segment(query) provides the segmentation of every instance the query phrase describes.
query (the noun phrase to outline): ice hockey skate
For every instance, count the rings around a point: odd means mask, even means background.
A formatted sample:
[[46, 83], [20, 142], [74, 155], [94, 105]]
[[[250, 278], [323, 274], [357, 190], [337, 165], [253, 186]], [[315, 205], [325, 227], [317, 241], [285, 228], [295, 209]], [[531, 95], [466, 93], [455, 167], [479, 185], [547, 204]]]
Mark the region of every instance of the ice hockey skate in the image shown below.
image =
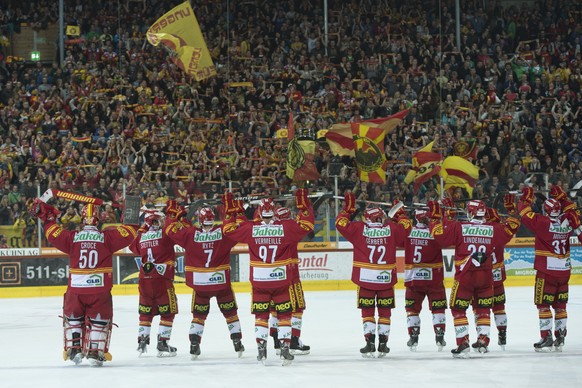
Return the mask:
[[96, 350], [92, 350], [90, 351], [89, 351], [86, 357], [91, 367], [101, 367], [106, 359]]
[[257, 347], [258, 351], [257, 360], [263, 364], [264, 365], [267, 358], [267, 344], [265, 340], [261, 340], [257, 341]]
[[68, 348], [66, 352], [66, 359], [71, 360], [75, 365], [79, 365], [82, 361], [83, 357], [83, 355], [80, 349], [78, 348]]
[[290, 344], [289, 340], [285, 341], [281, 341], [281, 352], [280, 357], [283, 361], [282, 365], [285, 366], [291, 365], [292, 361], [294, 360], [294, 356], [290, 353]]
[[291, 338], [290, 349], [290, 353], [293, 355], [306, 355], [310, 353], [310, 346], [303, 344], [300, 338], [296, 336], [292, 336]]
[[245, 349], [245, 348], [241, 341], [241, 334], [239, 333], [235, 333], [237, 334], [232, 334], [231, 338], [233, 343], [234, 348], [238, 355], [238, 358], [241, 358]]
[[191, 344], [190, 345], [190, 349], [191, 359], [193, 360], [197, 359], [200, 354], [201, 354], [200, 349], [200, 337], [196, 335], [191, 334], [190, 336], [190, 340]]
[[444, 339], [444, 330], [440, 328], [437, 328], [435, 332], [435, 340], [437, 347], [437, 349], [440, 353], [446, 345], [446, 341]]
[[418, 339], [420, 330], [419, 327], [412, 327], [410, 333], [410, 337], [407, 343], [408, 348], [409, 346], [410, 351], [415, 352], [417, 348], [418, 344]]
[[71, 360], [75, 365], [79, 365], [82, 361], [83, 355], [80, 344], [80, 333], [73, 333], [72, 335], [73, 339], [72, 343], [72, 347], [68, 348], [65, 353], [65, 360]]
[[363, 358], [374, 358], [376, 349], [375, 346], [375, 336], [376, 335], [372, 334], [366, 336], [366, 345], [362, 348], [360, 350], [360, 354], [361, 352]]
[[549, 334], [549, 335], [545, 337], [540, 339], [540, 341], [539, 341], [533, 345], [536, 352], [551, 352], [553, 349], [554, 342], [551, 334]]
[[138, 339], [138, 344], [137, 353], [138, 351], [140, 358], [142, 354], [147, 353], [147, 347], [150, 343], [150, 336], [148, 335], [141, 335]]
[[560, 329], [555, 332], [556, 336], [555, 340], [553, 344], [554, 348], [554, 351], [559, 352], [561, 352], [565, 342], [566, 330], [564, 329]]
[[390, 348], [387, 346], [388, 336], [384, 335], [379, 335], [378, 355], [378, 358], [382, 358], [384, 357], [390, 352]]
[[499, 330], [498, 335], [498, 344], [504, 352], [505, 349], [507, 335], [506, 330]]
[[157, 345], [158, 355], [156, 355], [160, 358], [167, 357], [172, 357], [176, 356], [177, 352], [177, 348], [173, 347], [168, 344], [166, 339], [161, 339], [158, 335], [158, 341]]
[[483, 354], [488, 352], [488, 345], [490, 341], [489, 337], [485, 335], [479, 335], [477, 342], [473, 344], [476, 351]]
[[456, 348], [451, 350], [451, 352], [454, 358], [469, 358], [470, 348], [468, 340], [468, 338], [464, 338], [466, 339]]

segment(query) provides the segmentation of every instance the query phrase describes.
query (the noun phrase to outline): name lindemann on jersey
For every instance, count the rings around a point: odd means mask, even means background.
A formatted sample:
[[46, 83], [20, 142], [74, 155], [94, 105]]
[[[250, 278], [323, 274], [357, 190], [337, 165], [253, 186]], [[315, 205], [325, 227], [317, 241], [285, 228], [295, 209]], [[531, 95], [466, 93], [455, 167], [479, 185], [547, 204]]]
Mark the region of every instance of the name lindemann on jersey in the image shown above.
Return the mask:
[[140, 242], [141, 241], [142, 242], [147, 241], [161, 239], [162, 237], [162, 231], [160, 228], [159, 230], [153, 231], [149, 231], [143, 234], [142, 234]]
[[284, 236], [284, 229], [282, 225], [256, 225], [258, 226], [253, 226], [252, 233], [252, 237], [271, 236]]
[[470, 236], [489, 237], [493, 237], [494, 233], [494, 229], [493, 226], [487, 225], [462, 225], [462, 236]]
[[408, 237], [412, 238], [434, 239], [433, 238], [429, 230], [425, 229], [419, 229], [413, 228], [410, 233]]
[[222, 232], [220, 228], [218, 228], [215, 230], [210, 232], [196, 231], [195, 235], [194, 236], [194, 242], [208, 242], [217, 241], [222, 239]]
[[390, 227], [374, 228], [370, 228], [366, 226], [365, 225], [363, 232], [363, 236], [366, 237], [376, 238], [377, 237], [387, 237], [391, 236], [391, 231]]
[[77, 233], [74, 237], [73, 243], [74, 242], [85, 242], [83, 241], [99, 242], [103, 243], [104, 241], [104, 234], [99, 232], [92, 232], [82, 231]]

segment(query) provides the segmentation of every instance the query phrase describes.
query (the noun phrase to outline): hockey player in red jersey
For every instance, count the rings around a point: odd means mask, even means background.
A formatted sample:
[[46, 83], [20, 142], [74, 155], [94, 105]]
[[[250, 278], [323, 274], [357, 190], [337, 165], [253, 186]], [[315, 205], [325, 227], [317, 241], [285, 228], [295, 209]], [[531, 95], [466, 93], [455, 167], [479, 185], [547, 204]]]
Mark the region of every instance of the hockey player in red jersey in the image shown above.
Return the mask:
[[433, 238], [428, 228], [428, 212], [425, 208], [415, 210], [416, 225], [411, 230], [406, 240], [405, 251], [405, 307], [407, 314], [407, 325], [410, 338], [407, 344], [412, 351], [416, 351], [420, 329], [420, 314], [425, 296], [428, 300], [429, 308], [432, 313], [436, 344], [439, 351], [446, 345], [444, 338], [446, 323], [445, 311], [447, 307], [446, 294], [444, 283], [444, 274], [442, 250], [440, 246]]
[[298, 216], [296, 220], [274, 220], [275, 207], [271, 199], [263, 199], [259, 207], [260, 220], [237, 223], [233, 215], [241, 211], [232, 194], [228, 193], [223, 196], [223, 202], [226, 214], [223, 229], [225, 235], [239, 242], [248, 243], [250, 258], [250, 280], [252, 288], [252, 312], [255, 316], [255, 331], [258, 350], [258, 361], [265, 362], [267, 354], [266, 341], [269, 336], [268, 321], [272, 300], [279, 319], [279, 328], [278, 337], [281, 342], [281, 351], [280, 356], [283, 361], [283, 365], [289, 365], [295, 357], [290, 352], [291, 335], [292, 295], [290, 289], [292, 282], [290, 270], [292, 262], [290, 258], [297, 243], [313, 230], [314, 216], [312, 207], [308, 197], [307, 189], [298, 189], [295, 194]]
[[[294, 355], [305, 355], [310, 353], [310, 346], [303, 344], [300, 338], [302, 327], [302, 318], [306, 305], [305, 298], [299, 272], [299, 257], [296, 245], [295, 249], [290, 251], [292, 262], [290, 265], [290, 277], [292, 280], [291, 291], [293, 294], [293, 309], [291, 323], [292, 333], [290, 347], [290, 353]], [[278, 318], [273, 310], [269, 323], [271, 332], [275, 345], [275, 350], [280, 351], [280, 342], [278, 338]], [[290, 209], [286, 207], [280, 207], [275, 210], [275, 218], [279, 220], [289, 220], [292, 218]]]
[[[494, 248], [492, 259], [493, 293], [492, 311], [494, 316], [495, 323], [498, 333], [498, 344], [504, 351], [507, 339], [507, 327], [508, 321], [505, 309], [506, 296], [504, 286], [504, 282], [506, 278], [506, 273], [504, 259], [504, 252], [505, 244], [500, 244]], [[517, 208], [515, 202], [515, 196], [507, 193], [504, 197], [504, 205], [507, 212], [514, 218]], [[488, 223], [503, 223], [496, 209], [492, 208], [487, 208], [485, 218]], [[476, 351], [479, 347], [479, 344], [476, 342], [471, 345]], [[476, 300], [472, 300], [476, 309]]]
[[443, 220], [440, 205], [435, 201], [429, 201], [429, 227], [434, 238], [441, 246], [455, 246], [455, 279], [450, 298], [450, 306], [454, 321], [456, 336], [457, 348], [450, 350], [455, 358], [466, 358], [470, 349], [468, 323], [466, 311], [473, 299], [477, 300], [475, 309], [478, 337], [478, 351], [484, 353], [488, 351], [490, 327], [490, 315], [493, 298], [492, 256], [496, 245], [507, 243], [516, 232], [519, 226], [519, 222], [511, 217], [507, 219], [505, 225], [497, 224], [490, 224], [485, 221], [486, 206], [481, 200], [472, 200], [467, 203], [466, 210], [469, 221]]
[[[358, 287], [357, 296], [363, 322], [363, 328], [366, 345], [359, 350], [364, 358], [373, 357], [376, 351], [375, 341], [377, 328], [379, 340], [378, 352], [380, 357], [384, 357], [390, 350], [387, 345], [390, 333], [391, 311], [395, 306], [394, 287], [397, 281], [396, 260], [396, 247], [403, 247], [411, 225], [410, 220], [400, 215], [396, 222], [386, 221], [386, 215], [381, 208], [367, 208], [364, 214], [364, 221], [350, 221], [351, 216], [355, 211], [355, 196], [353, 192], [346, 192], [344, 199], [344, 206], [336, 219], [336, 228], [353, 246], [353, 259], [352, 280]], [[377, 324], [375, 319], [376, 308], [378, 313]]]
[[238, 315], [238, 308], [232, 287], [230, 272], [230, 253], [235, 241], [223, 235], [220, 225], [214, 225], [215, 219], [215, 212], [207, 206], [197, 210], [198, 226], [192, 225], [184, 221], [179, 221], [183, 212], [175, 201], [170, 200], [167, 207], [172, 214], [165, 229], [172, 240], [185, 249], [186, 271], [186, 284], [193, 289], [192, 302], [192, 320], [189, 332], [190, 346], [190, 352], [192, 359], [196, 359], [201, 353], [200, 346], [204, 330], [205, 323], [210, 310], [210, 299], [215, 297], [220, 310], [226, 321], [235, 350], [240, 358], [245, 349], [241, 341], [242, 337], [241, 327]]
[[150, 342], [151, 327], [154, 316], [159, 315], [160, 319], [157, 342], [158, 357], [176, 356], [176, 348], [168, 344], [171, 336], [174, 318], [178, 311], [178, 305], [174, 286], [175, 260], [174, 244], [163, 229], [164, 214], [157, 210], [145, 210], [144, 223], [138, 230], [137, 236], [130, 246], [130, 250], [141, 258], [140, 263], [140, 270], [138, 287], [139, 291], [139, 322], [138, 345], [137, 351], [141, 354], [145, 353]]
[[[524, 188], [518, 204], [518, 209], [523, 224], [535, 234], [534, 250], [535, 248], [534, 267], [536, 274], [536, 279], [534, 291], [534, 302], [537, 306], [540, 325], [541, 340], [534, 344], [534, 349], [539, 352], [543, 352], [552, 350], [561, 351], [564, 344], [567, 331], [567, 306], [569, 289], [568, 285], [571, 273], [570, 246], [569, 238], [573, 231], [579, 227], [581, 221], [575, 211], [575, 205], [567, 199], [567, 195], [560, 186], [553, 185], [550, 191], [550, 198], [543, 203], [543, 215], [532, 211], [531, 206], [534, 196], [533, 189], [529, 187]], [[554, 329], [555, 341], [552, 335], [552, 317]], [[551, 307], [554, 311], [553, 317]]]
[[43, 221], [46, 239], [56, 248], [69, 255], [70, 265], [68, 286], [64, 298], [63, 310], [64, 340], [64, 358], [79, 364], [85, 356], [92, 366], [102, 366], [104, 361], [112, 360], [108, 351], [112, 325], [113, 310], [111, 293], [112, 283], [112, 253], [130, 245], [137, 233], [133, 227], [124, 225], [102, 229], [98, 229], [99, 217], [98, 208], [92, 204], [85, 204], [81, 213], [83, 226], [81, 230], [69, 231], [56, 221], [59, 211], [37, 198], [32, 204], [31, 213]]

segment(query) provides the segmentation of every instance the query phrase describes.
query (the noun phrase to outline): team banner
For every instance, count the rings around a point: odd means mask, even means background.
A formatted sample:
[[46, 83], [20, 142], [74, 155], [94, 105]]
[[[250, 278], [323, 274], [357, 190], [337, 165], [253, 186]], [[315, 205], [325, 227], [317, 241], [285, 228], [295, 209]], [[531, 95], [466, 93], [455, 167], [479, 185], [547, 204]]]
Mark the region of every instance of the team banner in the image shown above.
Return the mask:
[[152, 45], [157, 46], [161, 44], [170, 49], [175, 55], [174, 60], [179, 67], [198, 81], [214, 76], [216, 72], [213, 62], [193, 10], [188, 1], [186, 1], [171, 10], [160, 18], [151, 26], [147, 32], [147, 39]]
[[[338, 124], [334, 124], [324, 135], [332, 153], [335, 155], [355, 157], [355, 150], [352, 135], [351, 123], [340, 123]], [[406, 109], [395, 114], [387, 117], [364, 121], [359, 123], [360, 124], [371, 127], [375, 127], [383, 129], [385, 133], [390, 133], [396, 126], [400, 124], [408, 113], [410, 109]]]
[[384, 146], [385, 131], [381, 128], [373, 127], [359, 123], [352, 123], [351, 125], [353, 140], [355, 151], [355, 158], [360, 180], [365, 182], [386, 183], [386, 173], [387, 161], [385, 157]]
[[460, 187], [466, 190], [470, 197], [472, 196], [473, 188], [479, 176], [479, 168], [460, 156], [450, 156], [444, 159], [439, 175], [443, 177], [444, 185], [444, 191], [454, 187]]
[[412, 159], [412, 167], [408, 172], [404, 180], [406, 184], [414, 183], [414, 192], [417, 193], [421, 185], [432, 177], [438, 174], [441, 170], [442, 158], [441, 154], [432, 152], [434, 141], [433, 141], [415, 153]]
[[286, 168], [286, 173], [288, 177], [294, 181], [299, 181], [318, 180], [320, 175], [317, 169], [314, 161], [315, 149], [315, 141], [311, 140], [298, 140], [297, 138], [293, 138], [288, 145]]
[[478, 150], [477, 142], [474, 138], [469, 140], [461, 140], [456, 142], [453, 147], [453, 152], [455, 156], [461, 157], [470, 161], [476, 159]]

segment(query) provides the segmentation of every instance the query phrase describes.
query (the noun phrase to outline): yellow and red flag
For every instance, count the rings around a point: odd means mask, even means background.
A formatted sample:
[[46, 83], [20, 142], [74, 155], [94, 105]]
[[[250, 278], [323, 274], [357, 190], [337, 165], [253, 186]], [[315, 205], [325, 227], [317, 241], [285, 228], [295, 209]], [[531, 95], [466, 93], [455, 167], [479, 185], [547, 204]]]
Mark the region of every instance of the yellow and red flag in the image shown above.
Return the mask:
[[206, 44], [193, 10], [188, 0], [168, 12], [156, 21], [149, 29], [146, 35], [149, 43], [155, 46], [161, 44], [172, 50], [175, 55], [174, 60], [177, 65], [188, 74], [192, 76], [198, 81], [211, 77], [217, 74], [209, 51]]
[[286, 173], [288, 177], [294, 181], [300, 181], [317, 180], [320, 176], [314, 161], [315, 151], [315, 141], [310, 139], [298, 139], [295, 137], [295, 133], [293, 113], [290, 111], [287, 128], [289, 142], [287, 148]]
[[409, 184], [413, 182], [414, 192], [417, 193], [421, 185], [440, 172], [442, 161], [442, 155], [438, 153], [432, 152], [434, 141], [428, 144], [413, 155], [412, 162], [412, 167], [408, 172], [404, 180], [405, 183]]
[[479, 177], [479, 168], [471, 163], [470, 161], [458, 156], [449, 156], [444, 159], [439, 175], [443, 178], [444, 186], [444, 190], [447, 190], [453, 187], [460, 187], [466, 190], [470, 197], [472, 195], [473, 189]]
[[[330, 129], [324, 134], [331, 151], [335, 155], [355, 157], [355, 150], [352, 135], [351, 123], [340, 123], [332, 125]], [[358, 123], [370, 127], [374, 127], [383, 129], [385, 134], [389, 133], [398, 125], [403, 121], [404, 117], [408, 114], [409, 110], [407, 109], [387, 117], [363, 121]]]
[[385, 156], [384, 147], [385, 130], [383, 128], [373, 127], [359, 123], [352, 123], [351, 126], [355, 158], [360, 180], [366, 182], [386, 183], [386, 173], [387, 161]]

